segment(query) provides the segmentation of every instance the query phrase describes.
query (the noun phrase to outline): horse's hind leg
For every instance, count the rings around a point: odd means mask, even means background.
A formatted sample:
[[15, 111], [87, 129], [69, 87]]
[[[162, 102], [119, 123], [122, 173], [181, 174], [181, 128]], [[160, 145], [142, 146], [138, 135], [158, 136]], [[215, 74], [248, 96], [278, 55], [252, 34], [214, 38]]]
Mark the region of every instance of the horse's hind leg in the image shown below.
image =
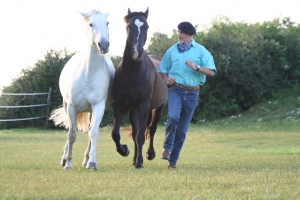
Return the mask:
[[157, 125], [159, 122], [162, 116], [163, 110], [165, 106], [165, 103], [163, 104], [157, 108], [152, 112], [152, 116], [150, 125], [148, 127], [150, 134], [150, 140], [148, 149], [146, 153], [146, 156], [148, 160], [153, 160], [155, 158], [156, 154], [154, 148], [154, 136], [157, 129]]
[[[63, 149], [64, 149], [64, 151], [61, 161], [61, 165], [64, 167], [66, 164], [67, 159], [68, 147], [68, 140], [67, 140]], [[66, 113], [67, 113], [66, 107], [67, 109], [67, 105], [64, 101], [63, 104], [63, 106]]]
[[90, 157], [89, 158], [89, 154], [91, 147], [91, 140], [89, 139], [87, 148], [84, 155], [85, 155], [83, 163], [82, 162], [82, 167], [86, 167], [87, 165], [87, 163]]
[[61, 161], [61, 165], [64, 167], [66, 164], [67, 159], [68, 145], [68, 141], [67, 141], [64, 147], [64, 151]]

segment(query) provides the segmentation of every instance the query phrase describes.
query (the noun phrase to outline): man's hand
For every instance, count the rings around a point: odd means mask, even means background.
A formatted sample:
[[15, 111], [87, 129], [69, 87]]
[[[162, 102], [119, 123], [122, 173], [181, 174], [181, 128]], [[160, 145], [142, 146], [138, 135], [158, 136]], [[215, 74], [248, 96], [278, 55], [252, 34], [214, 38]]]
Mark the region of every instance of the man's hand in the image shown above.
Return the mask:
[[186, 66], [195, 70], [197, 69], [197, 65], [195, 64], [194, 63], [194, 62], [190, 60], [186, 60], [185, 64], [188, 65]]
[[167, 84], [167, 85], [171, 85], [176, 82], [176, 79], [171, 77], [167, 77], [166, 76], [165, 81]]

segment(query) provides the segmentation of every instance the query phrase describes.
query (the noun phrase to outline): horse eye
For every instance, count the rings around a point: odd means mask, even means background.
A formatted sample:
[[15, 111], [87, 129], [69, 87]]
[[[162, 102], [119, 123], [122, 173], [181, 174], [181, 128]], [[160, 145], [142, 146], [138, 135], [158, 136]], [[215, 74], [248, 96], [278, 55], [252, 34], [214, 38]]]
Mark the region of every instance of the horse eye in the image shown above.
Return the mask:
[[109, 22], [107, 22], [107, 27], [109, 24]]
[[94, 26], [90, 23], [89, 26], [92, 27]]

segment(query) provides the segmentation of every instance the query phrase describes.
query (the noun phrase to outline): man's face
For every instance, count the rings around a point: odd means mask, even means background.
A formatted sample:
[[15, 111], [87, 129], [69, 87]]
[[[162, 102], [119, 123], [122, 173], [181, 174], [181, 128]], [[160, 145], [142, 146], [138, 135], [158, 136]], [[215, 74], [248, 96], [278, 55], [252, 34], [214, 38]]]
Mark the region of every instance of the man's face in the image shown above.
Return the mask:
[[193, 35], [190, 35], [185, 33], [178, 29], [177, 31], [178, 35], [178, 42], [181, 44], [186, 44], [190, 43], [193, 37]]

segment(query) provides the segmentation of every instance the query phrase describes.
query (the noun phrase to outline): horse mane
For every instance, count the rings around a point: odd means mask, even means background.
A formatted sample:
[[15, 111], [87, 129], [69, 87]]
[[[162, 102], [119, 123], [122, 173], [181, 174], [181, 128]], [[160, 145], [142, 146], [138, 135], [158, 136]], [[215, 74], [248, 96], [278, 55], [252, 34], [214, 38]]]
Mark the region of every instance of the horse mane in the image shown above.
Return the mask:
[[84, 16], [84, 19], [87, 23], [88, 21], [91, 15], [92, 16], [94, 14], [100, 13], [103, 14], [102, 12], [97, 9], [92, 9], [94, 10], [90, 10], [87, 14], [88, 15]]
[[131, 18], [137, 15], [141, 15], [145, 17], [147, 20], [147, 15], [143, 12], [133, 12], [129, 14], [124, 17], [124, 20], [127, 24]]

